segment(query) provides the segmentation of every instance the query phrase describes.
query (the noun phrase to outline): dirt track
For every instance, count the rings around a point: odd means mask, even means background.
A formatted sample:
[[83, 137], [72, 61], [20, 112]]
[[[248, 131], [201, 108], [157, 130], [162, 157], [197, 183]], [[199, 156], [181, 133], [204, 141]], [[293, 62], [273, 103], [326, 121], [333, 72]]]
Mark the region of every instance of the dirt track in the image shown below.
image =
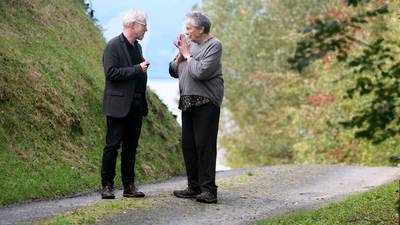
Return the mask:
[[[185, 177], [175, 177], [163, 182], [152, 184], [143, 185], [139, 188], [147, 193], [147, 198], [155, 199], [156, 203], [144, 208], [131, 210], [119, 215], [115, 215], [111, 220], [102, 222], [101, 224], [129, 224], [152, 225], [161, 224], [165, 225], [180, 224], [191, 225], [208, 224], [222, 225], [241, 224], [252, 224], [259, 219], [273, 216], [295, 210], [307, 208], [327, 203], [355, 193], [366, 191], [396, 179], [400, 179], [400, 168], [382, 167], [362, 167], [327, 165], [284, 165], [258, 168], [217, 172], [217, 183], [220, 187], [218, 194], [219, 199], [218, 204], [204, 204], [188, 199], [182, 199], [174, 198], [171, 193], [175, 189], [184, 188], [186, 184]], [[72, 198], [50, 201], [37, 202], [0, 209], [0, 224], [16, 224], [37, 221], [64, 212], [96, 203], [101, 201], [97, 192], [86, 195]], [[119, 190], [116, 197], [121, 198], [122, 194]]]

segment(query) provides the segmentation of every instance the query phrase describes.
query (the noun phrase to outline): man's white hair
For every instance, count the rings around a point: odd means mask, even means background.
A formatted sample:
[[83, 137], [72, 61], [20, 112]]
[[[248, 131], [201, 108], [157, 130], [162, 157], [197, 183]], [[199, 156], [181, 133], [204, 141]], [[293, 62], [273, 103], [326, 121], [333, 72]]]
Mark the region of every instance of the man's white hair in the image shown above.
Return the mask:
[[123, 27], [126, 28], [130, 26], [133, 22], [139, 22], [143, 23], [147, 20], [147, 16], [143, 11], [137, 10], [130, 10], [124, 15], [123, 20]]

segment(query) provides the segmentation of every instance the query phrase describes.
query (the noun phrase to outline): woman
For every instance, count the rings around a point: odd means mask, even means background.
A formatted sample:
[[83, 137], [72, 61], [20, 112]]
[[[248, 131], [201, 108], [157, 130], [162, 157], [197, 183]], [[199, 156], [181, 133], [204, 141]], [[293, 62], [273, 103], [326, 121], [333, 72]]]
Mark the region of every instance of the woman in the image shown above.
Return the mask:
[[202, 12], [191, 12], [186, 15], [185, 21], [186, 33], [178, 36], [178, 41], [175, 45], [180, 50], [175, 58], [170, 64], [169, 72], [172, 77], [179, 79], [180, 98], [179, 103], [179, 108], [182, 112], [182, 148], [186, 169], [188, 181], [188, 187], [183, 190], [179, 190], [172, 192], [176, 197], [183, 198], [196, 198], [197, 201], [207, 203], [217, 203], [217, 187], [215, 183], [215, 176], [218, 126], [220, 113], [220, 108], [223, 98], [224, 88], [221, 63], [222, 47], [220, 41], [209, 33], [211, 25], [210, 20]]

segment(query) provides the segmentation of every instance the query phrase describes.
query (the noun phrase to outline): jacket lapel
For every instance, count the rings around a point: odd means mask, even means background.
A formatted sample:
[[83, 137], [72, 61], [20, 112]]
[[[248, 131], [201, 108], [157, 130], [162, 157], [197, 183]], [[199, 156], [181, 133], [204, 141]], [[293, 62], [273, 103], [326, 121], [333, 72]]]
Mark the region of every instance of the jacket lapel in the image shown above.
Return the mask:
[[135, 46], [137, 49], [140, 55], [141, 60], [142, 62], [145, 61], [144, 56], [143, 58], [143, 54], [141, 46], [136, 40], [135, 42]]
[[[145, 60], [143, 56], [143, 54], [141, 46], [138, 42], [139, 41], [135, 41], [135, 49], [136, 47], [140, 55], [141, 61], [142, 62], [146, 61]], [[145, 82], [147, 85], [147, 72], [144, 73], [145, 78]]]
[[133, 65], [131, 63], [132, 61], [130, 57], [129, 53], [124, 40], [124, 39], [122, 32], [119, 38], [120, 38], [120, 43], [124, 53], [125, 53], [125, 55], [128, 60], [128, 65], [131, 66]]

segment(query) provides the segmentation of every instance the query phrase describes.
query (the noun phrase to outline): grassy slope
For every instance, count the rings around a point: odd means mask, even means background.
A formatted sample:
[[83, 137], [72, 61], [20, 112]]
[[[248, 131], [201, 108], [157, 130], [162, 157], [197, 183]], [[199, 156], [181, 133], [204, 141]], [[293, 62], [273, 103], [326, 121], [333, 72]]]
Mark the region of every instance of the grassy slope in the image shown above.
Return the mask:
[[385, 186], [372, 191], [355, 196], [352, 196], [340, 202], [334, 203], [322, 208], [310, 210], [302, 212], [295, 212], [273, 219], [261, 221], [256, 224], [260, 225], [281, 224], [300, 224], [304, 225], [325, 224], [337, 225], [348, 224], [357, 224], [361, 225], [372, 224], [383, 224], [387, 225], [392, 224], [398, 224], [398, 216], [395, 207], [395, 203], [398, 198], [398, 193], [395, 192], [399, 187], [399, 182], [397, 181]]
[[[105, 43], [100, 31], [85, 14], [83, 7], [79, 0], [1, 0], [0, 5], [0, 92], [0, 187], [2, 191], [0, 197], [0, 205], [38, 198], [45, 198], [98, 189], [99, 183], [99, 168], [104, 140], [105, 120], [101, 112], [101, 102], [104, 79], [101, 63], [102, 52]], [[145, 121], [138, 154], [137, 173], [139, 181], [156, 179], [183, 172], [179, 147], [179, 127], [172, 115], [167, 112], [166, 108], [154, 94], [149, 93], [150, 113]]]

